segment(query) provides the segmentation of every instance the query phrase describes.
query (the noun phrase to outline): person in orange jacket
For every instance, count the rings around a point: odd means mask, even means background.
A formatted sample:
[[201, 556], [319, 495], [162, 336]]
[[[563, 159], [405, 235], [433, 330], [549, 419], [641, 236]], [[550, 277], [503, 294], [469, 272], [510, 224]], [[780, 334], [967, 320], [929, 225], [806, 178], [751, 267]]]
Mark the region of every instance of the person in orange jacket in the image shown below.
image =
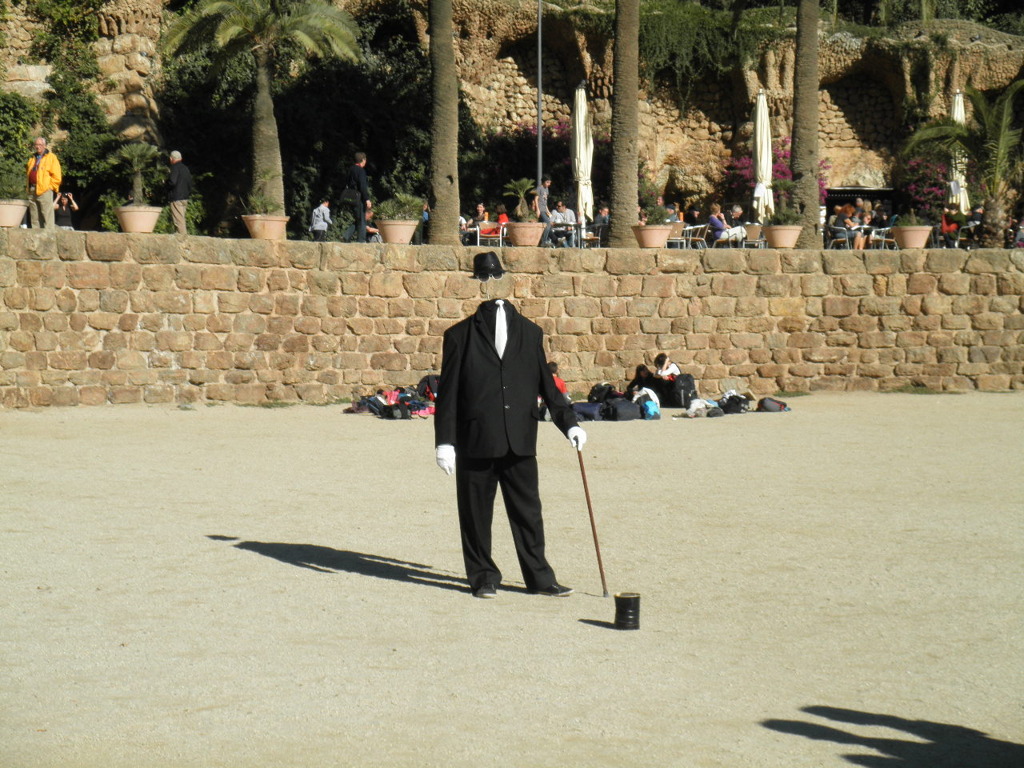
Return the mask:
[[58, 159], [47, 147], [47, 140], [39, 136], [34, 142], [34, 155], [27, 161], [27, 184], [30, 202], [30, 219], [32, 228], [54, 229], [54, 199], [59, 190], [62, 180], [62, 170]]

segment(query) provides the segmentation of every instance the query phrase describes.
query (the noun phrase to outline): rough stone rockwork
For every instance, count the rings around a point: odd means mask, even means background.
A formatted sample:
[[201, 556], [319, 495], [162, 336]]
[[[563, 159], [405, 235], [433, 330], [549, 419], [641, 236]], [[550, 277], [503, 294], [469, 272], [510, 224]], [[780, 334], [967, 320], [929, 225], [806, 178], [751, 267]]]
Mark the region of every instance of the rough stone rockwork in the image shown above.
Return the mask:
[[0, 232], [0, 403], [5, 407], [118, 403], [329, 401], [386, 386], [414, 384], [426, 373], [439, 370], [443, 330], [475, 309], [485, 289], [512, 300], [548, 333], [548, 351], [574, 392], [603, 379], [625, 384], [635, 366], [663, 350], [698, 380], [701, 391], [711, 396], [731, 387], [753, 391], [886, 390], [913, 383], [939, 390], [1024, 390], [1024, 252], [986, 251], [561, 250], [505, 249], [501, 256], [511, 276], [484, 285], [467, 277], [474, 250], [459, 248], [342, 245], [13, 229]]

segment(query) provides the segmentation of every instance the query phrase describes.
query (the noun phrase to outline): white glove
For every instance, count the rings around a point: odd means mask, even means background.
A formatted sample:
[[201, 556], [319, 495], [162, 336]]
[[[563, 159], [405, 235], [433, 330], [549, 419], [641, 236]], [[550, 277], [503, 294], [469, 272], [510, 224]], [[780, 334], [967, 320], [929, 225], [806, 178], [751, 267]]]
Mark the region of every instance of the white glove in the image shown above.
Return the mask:
[[436, 463], [447, 475], [451, 476], [455, 469], [455, 449], [453, 445], [449, 444], [444, 444], [436, 447]]
[[572, 444], [576, 447], [577, 451], [581, 451], [587, 439], [587, 435], [583, 429], [577, 426], [574, 426], [569, 429], [567, 433], [567, 437]]

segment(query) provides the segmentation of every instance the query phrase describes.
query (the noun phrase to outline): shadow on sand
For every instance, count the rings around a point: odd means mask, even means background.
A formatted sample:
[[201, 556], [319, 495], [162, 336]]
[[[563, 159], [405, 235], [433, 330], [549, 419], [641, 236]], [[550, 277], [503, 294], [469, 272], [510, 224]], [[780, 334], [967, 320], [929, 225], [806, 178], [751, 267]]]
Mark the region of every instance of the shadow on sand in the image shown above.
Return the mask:
[[459, 591], [468, 591], [464, 581], [450, 574], [435, 571], [430, 566], [373, 555], [308, 544], [249, 541], [241, 541], [234, 537], [219, 535], [207, 535], [210, 540], [232, 542], [235, 548], [250, 551], [291, 565], [324, 573], [336, 573], [343, 572], [372, 577], [412, 583]]
[[811, 739], [859, 746], [876, 750], [880, 755], [846, 754], [842, 758], [851, 764], [873, 768], [1019, 768], [1024, 765], [1024, 745], [992, 739], [982, 732], [961, 726], [918, 720], [908, 720], [900, 717], [825, 706], [810, 706], [800, 710], [811, 715], [851, 725], [883, 728], [902, 731], [912, 736], [914, 740], [860, 735], [829, 725], [799, 720], [767, 720], [762, 723], [766, 728]]

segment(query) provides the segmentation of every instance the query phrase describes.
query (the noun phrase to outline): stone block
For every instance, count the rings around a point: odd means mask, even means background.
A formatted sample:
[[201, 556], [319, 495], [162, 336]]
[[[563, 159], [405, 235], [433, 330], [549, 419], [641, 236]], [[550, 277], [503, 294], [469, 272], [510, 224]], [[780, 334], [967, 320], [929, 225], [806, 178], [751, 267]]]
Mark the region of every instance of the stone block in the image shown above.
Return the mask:
[[774, 316], [779, 317], [798, 318], [806, 315], [806, 300], [801, 297], [780, 297], [768, 299], [770, 313]]
[[839, 278], [839, 283], [843, 294], [847, 296], [866, 296], [872, 294], [874, 285], [874, 279], [871, 275], [863, 274], [845, 274]]
[[824, 314], [832, 317], [848, 317], [858, 312], [859, 300], [851, 297], [824, 297], [822, 300], [822, 306]]
[[790, 275], [774, 274], [767, 274], [756, 277], [756, 294], [765, 297], [781, 297], [790, 295], [794, 287], [794, 279]]
[[[147, 265], [142, 268], [142, 281], [149, 290], [158, 291], [167, 290], [178, 287], [177, 282], [179, 270], [172, 266], [166, 265]], [[197, 279], [190, 287], [198, 287]], [[198, 270], [193, 270], [194, 274], [198, 277]], [[189, 283], [186, 278], [184, 282]]]
[[1009, 251], [997, 249], [984, 249], [971, 251], [962, 271], [972, 274], [996, 274], [1009, 272], [1011, 268], [1011, 260]]
[[718, 274], [713, 276], [711, 285], [712, 293], [718, 296], [729, 296], [734, 297], [753, 296], [758, 286], [759, 278], [751, 275], [725, 274]]
[[780, 254], [781, 263], [783, 272], [788, 273], [818, 273], [822, 272], [822, 255], [820, 251], [792, 250], [794, 251], [786, 251]]
[[671, 275], [649, 275], [643, 277], [643, 281], [641, 291], [641, 295], [647, 297], [659, 297], [664, 298], [672, 296], [674, 292], [675, 280]]
[[371, 275], [369, 283], [369, 295], [375, 297], [392, 298], [402, 296], [404, 292], [403, 275], [393, 272], [379, 272]]
[[85, 239], [86, 251], [90, 260], [97, 262], [123, 262], [130, 256], [130, 239], [120, 233], [108, 232], [87, 232]]
[[80, 289], [88, 288], [97, 289], [110, 287], [110, 274], [109, 267], [106, 263], [76, 262], [67, 264], [67, 271], [68, 283], [71, 288]]
[[656, 265], [656, 253], [635, 249], [612, 249], [607, 252], [605, 268], [609, 275], [646, 275], [652, 272]]
[[701, 264], [700, 251], [687, 249], [661, 249], [655, 255], [655, 267], [664, 274], [695, 274]]
[[938, 280], [935, 275], [923, 273], [916, 273], [908, 276], [907, 292], [911, 294], [932, 294], [936, 292], [938, 287]]
[[744, 296], [737, 299], [736, 308], [736, 314], [741, 317], [760, 318], [768, 313], [768, 299], [762, 297], [752, 296]]
[[571, 317], [593, 318], [599, 316], [601, 312], [601, 305], [598, 299], [590, 297], [572, 297], [565, 300], [565, 313]]
[[734, 315], [736, 304], [736, 298], [715, 296], [709, 296], [704, 299], [704, 313], [712, 317], [729, 317]]
[[829, 250], [822, 253], [822, 263], [824, 272], [832, 275], [866, 273], [866, 268], [862, 251], [838, 250]]
[[886, 275], [895, 273], [899, 271], [901, 266], [900, 257], [898, 253], [890, 251], [876, 250], [869, 250], [862, 253], [866, 272], [872, 275]]
[[728, 248], [724, 249], [709, 248], [700, 252], [702, 256], [702, 262], [705, 272], [711, 273], [716, 272], [739, 273], [746, 269], [746, 258], [743, 251], [739, 249]]

